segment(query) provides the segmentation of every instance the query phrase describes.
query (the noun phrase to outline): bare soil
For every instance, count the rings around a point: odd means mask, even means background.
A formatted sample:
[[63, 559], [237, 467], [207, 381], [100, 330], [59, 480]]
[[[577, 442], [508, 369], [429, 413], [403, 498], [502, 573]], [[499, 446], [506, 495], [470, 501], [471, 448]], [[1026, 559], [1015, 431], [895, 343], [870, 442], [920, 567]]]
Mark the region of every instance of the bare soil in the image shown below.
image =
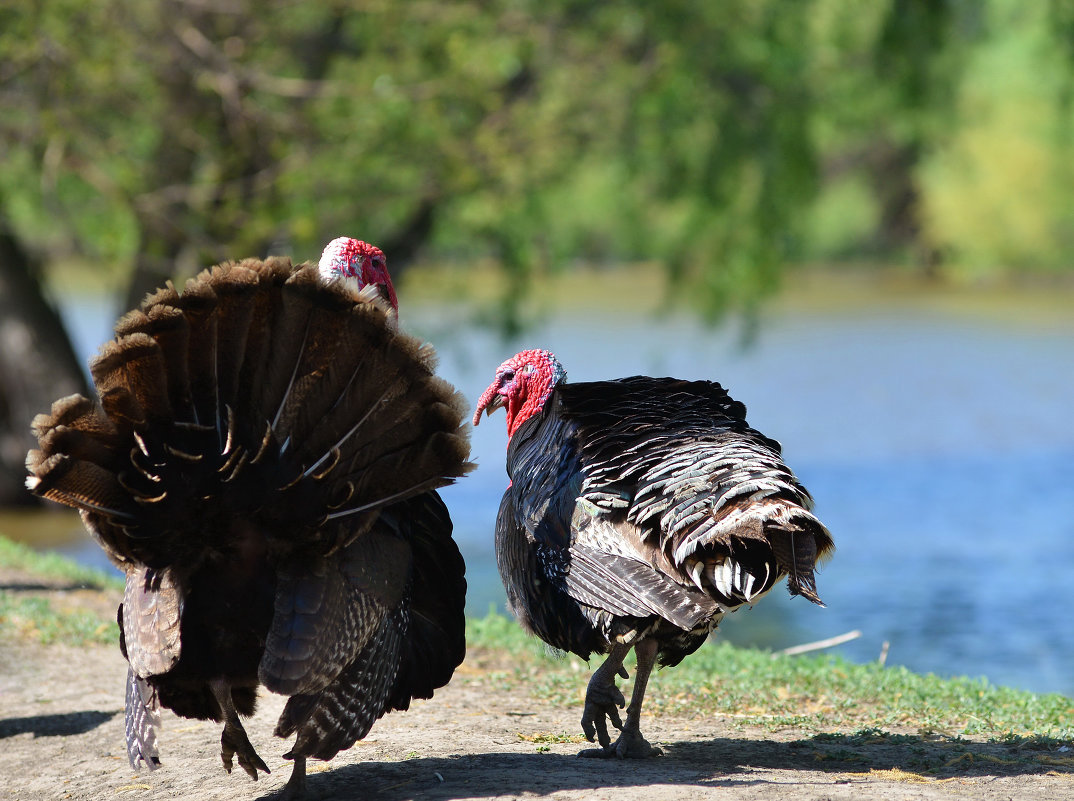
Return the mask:
[[[506, 692], [496, 683], [493, 669], [504, 666], [504, 654], [474, 653], [435, 698], [379, 720], [367, 738], [328, 763], [310, 762], [307, 797], [325, 799], [613, 799], [617, 801], [721, 799], [778, 801], [944, 799], [953, 798], [1040, 801], [1074, 798], [1074, 750], [1027, 740], [1003, 744], [896, 732], [868, 737], [787, 729], [774, 732], [731, 717], [643, 717], [643, 731], [665, 754], [644, 762], [580, 759], [577, 752], [589, 746], [578, 738], [581, 704], [551, 708], [518, 691]], [[123, 695], [126, 667], [117, 647], [44, 645], [9, 632], [0, 641], [0, 800], [131, 798], [238, 799], [272, 798], [290, 775], [290, 763], [281, 756], [289, 746], [270, 734], [284, 699], [266, 694], [246, 730], [273, 773], [253, 783], [239, 770], [227, 776], [219, 759], [219, 727], [214, 723], [180, 719], [166, 712], [161, 739], [162, 768], [134, 773], [126, 762], [123, 733]], [[70, 589], [0, 572], [0, 588], [72, 599]], [[79, 603], [114, 608], [116, 597], [79, 591]], [[649, 691], [660, 692], [658, 677]]]

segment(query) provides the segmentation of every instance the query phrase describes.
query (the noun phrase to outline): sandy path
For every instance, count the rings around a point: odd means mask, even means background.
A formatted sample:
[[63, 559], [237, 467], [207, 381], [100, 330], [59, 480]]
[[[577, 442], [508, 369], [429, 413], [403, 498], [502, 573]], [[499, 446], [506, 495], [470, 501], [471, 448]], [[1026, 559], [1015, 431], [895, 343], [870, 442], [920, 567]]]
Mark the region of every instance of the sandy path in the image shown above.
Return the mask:
[[[584, 745], [541, 736], [577, 733], [580, 708], [549, 708], [499, 691], [486, 672], [467, 663], [435, 698], [378, 721], [367, 739], [328, 763], [311, 762], [310, 798], [445, 799], [547, 798], [552, 799], [722, 799], [780, 801], [787, 799], [1040, 799], [1074, 799], [1074, 752], [1034, 751], [1024, 742], [1021, 747], [918, 737], [846, 743], [793, 730], [733, 729], [726, 718], [645, 718], [645, 734], [665, 748], [665, 756], [642, 763], [579, 759], [576, 754]], [[239, 773], [228, 776], [219, 765], [217, 725], [166, 716], [161, 747], [164, 766], [156, 772], [133, 774], [126, 762], [123, 746], [122, 690], [126, 666], [115, 647], [79, 648], [6, 642], [0, 660], [0, 799], [192, 798], [232, 800], [270, 797], [290, 775], [285, 744], [270, 735], [283, 699], [267, 696], [247, 730], [273, 773], [255, 784]]]

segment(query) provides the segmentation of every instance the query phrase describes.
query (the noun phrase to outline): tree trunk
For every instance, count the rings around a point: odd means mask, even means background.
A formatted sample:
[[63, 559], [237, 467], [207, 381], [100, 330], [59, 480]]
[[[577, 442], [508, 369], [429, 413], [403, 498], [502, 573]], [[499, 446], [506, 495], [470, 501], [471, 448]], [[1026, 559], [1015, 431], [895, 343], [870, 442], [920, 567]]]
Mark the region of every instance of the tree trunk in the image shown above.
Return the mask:
[[0, 506], [29, 505], [39, 502], [24, 487], [26, 451], [37, 444], [30, 430], [30, 423], [34, 415], [48, 410], [55, 399], [74, 393], [87, 393], [86, 380], [58, 312], [44, 298], [38, 278], [38, 264], [6, 226], [0, 223]]

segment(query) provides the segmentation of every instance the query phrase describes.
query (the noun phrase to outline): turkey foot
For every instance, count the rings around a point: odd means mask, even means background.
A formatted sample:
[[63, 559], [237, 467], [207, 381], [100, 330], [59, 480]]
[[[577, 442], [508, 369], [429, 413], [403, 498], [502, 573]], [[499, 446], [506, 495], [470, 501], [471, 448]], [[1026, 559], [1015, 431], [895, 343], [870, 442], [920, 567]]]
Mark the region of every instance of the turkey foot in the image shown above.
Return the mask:
[[[656, 640], [644, 640], [634, 645], [637, 662], [634, 686], [629, 707], [627, 707], [625, 724], [619, 725], [617, 712], [613, 720], [622, 731], [615, 744], [610, 744], [606, 736], [600, 739], [601, 750], [582, 751], [580, 755], [590, 757], [646, 758], [660, 755], [662, 751], [645, 740], [640, 732], [640, 714], [648, 679], [655, 662], [658, 646]], [[614, 648], [608, 660], [593, 676], [587, 694], [587, 712], [589, 708], [588, 698], [594, 682], [617, 653]], [[621, 666], [626, 650], [619, 657], [618, 670], [621, 675], [626, 673]], [[606, 683], [614, 688], [614, 682], [608, 677]], [[583, 717], [583, 729], [586, 722]]]
[[662, 750], [658, 747], [652, 746], [642, 735], [638, 728], [632, 727], [628, 724], [623, 729], [617, 741], [601, 753], [596, 755], [607, 757], [616, 757], [620, 759], [642, 759], [662, 755]]
[[623, 725], [618, 710], [626, 705], [626, 699], [615, 683], [615, 676], [618, 675], [625, 679], [628, 675], [622, 664], [630, 646], [614, 645], [605, 661], [593, 674], [587, 687], [585, 704], [581, 724], [585, 736], [591, 743], [595, 740], [601, 746], [601, 750], [588, 750], [580, 752], [581, 756], [603, 756], [605, 751], [610, 747], [611, 741], [608, 731], [608, 720], [618, 729], [622, 729]]
[[[622, 729], [622, 723], [618, 710], [626, 705], [625, 697], [614, 683], [595, 687], [591, 681], [587, 689], [585, 705], [581, 722], [586, 739], [593, 743], [595, 738], [602, 748], [608, 748], [610, 743], [608, 728], [608, 720], [616, 729]], [[583, 752], [587, 755], [591, 752]]]
[[233, 756], [237, 756], [239, 766], [254, 780], [258, 780], [258, 770], [270, 773], [267, 766], [254, 749], [248, 738], [244, 729], [237, 721], [233, 726], [229, 720], [225, 725], [221, 737], [221, 757], [225, 770], [230, 774], [233, 768]]
[[225, 681], [212, 681], [211, 688], [224, 716], [224, 726], [221, 736], [221, 757], [225, 770], [230, 774], [233, 768], [233, 757], [237, 756], [239, 765], [255, 782], [258, 778], [258, 770], [263, 771], [268, 774], [270, 770], [254, 749], [240, 721], [231, 697], [230, 687]]

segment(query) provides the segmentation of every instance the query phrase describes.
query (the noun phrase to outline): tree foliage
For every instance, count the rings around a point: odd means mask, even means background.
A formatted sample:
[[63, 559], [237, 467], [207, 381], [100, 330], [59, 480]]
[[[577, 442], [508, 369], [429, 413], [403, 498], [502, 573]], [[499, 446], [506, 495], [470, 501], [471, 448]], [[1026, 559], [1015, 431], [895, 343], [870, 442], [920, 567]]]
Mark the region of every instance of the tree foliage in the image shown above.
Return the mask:
[[[415, 254], [465, 264], [492, 258], [510, 276], [502, 319], [515, 321], [528, 280], [570, 261], [650, 261], [667, 267], [671, 286], [711, 312], [750, 306], [776, 285], [782, 266], [804, 258], [910, 259], [934, 269], [947, 263], [1048, 265], [1069, 237], [1069, 122], [1070, 4], [955, 0], [728, 0], [718, 3], [549, 0], [438, 2], [242, 0], [46, 0], [0, 11], [0, 75], [3, 218], [26, 247], [51, 259], [77, 255], [119, 277], [133, 274], [131, 300], [167, 276], [182, 276], [218, 259], [280, 250], [313, 256], [324, 241], [346, 231], [384, 245], [397, 272]], [[1003, 195], [1005, 180], [1024, 185], [1038, 177], [1048, 186], [1039, 203]], [[1015, 236], [1006, 242], [995, 215], [1012, 218]]]
[[42, 298], [38, 273], [74, 261], [126, 293], [125, 307], [168, 278], [180, 280], [219, 260], [280, 251], [308, 259], [337, 234], [362, 236], [384, 247], [396, 277], [415, 256], [465, 270], [479, 262], [495, 264], [507, 280], [491, 317], [508, 330], [525, 323], [527, 289], [549, 272], [579, 261], [609, 265], [641, 262], [667, 271], [669, 292], [708, 315], [753, 309], [789, 267], [809, 260], [908, 263], [934, 276], [1069, 268], [1074, 226], [1074, 0], [874, 0], [722, 0], [710, 3], [558, 0], [330, 0], [313, 4], [283, 0], [40, 0], [0, 4], [0, 331], [5, 341], [0, 415], [0, 496], [20, 493], [27, 415], [83, 382], [56, 317]]

